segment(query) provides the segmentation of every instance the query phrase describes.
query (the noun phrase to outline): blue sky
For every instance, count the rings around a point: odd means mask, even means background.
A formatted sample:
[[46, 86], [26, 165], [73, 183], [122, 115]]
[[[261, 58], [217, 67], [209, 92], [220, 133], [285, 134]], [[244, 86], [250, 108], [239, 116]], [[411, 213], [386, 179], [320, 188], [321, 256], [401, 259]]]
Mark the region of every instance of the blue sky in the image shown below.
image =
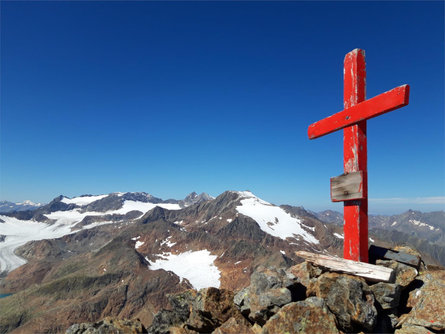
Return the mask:
[[71, 196], [119, 191], [145, 191], [162, 198], [181, 198], [193, 190], [217, 195], [228, 189], [249, 190], [271, 203], [299, 205], [315, 210], [327, 208], [342, 210], [342, 203], [331, 204], [329, 196], [329, 178], [343, 173], [342, 131], [314, 140], [307, 139], [307, 126], [342, 109], [343, 57], [354, 48], [365, 49], [367, 65], [367, 98], [372, 97], [405, 83], [411, 86], [410, 105], [368, 121], [368, 158], [370, 213], [398, 213], [409, 208], [431, 211], [445, 208], [444, 63], [444, 6], [443, 2], [202, 2], [9, 2], [1, 1], [1, 74], [0, 199], [47, 202], [59, 194]]

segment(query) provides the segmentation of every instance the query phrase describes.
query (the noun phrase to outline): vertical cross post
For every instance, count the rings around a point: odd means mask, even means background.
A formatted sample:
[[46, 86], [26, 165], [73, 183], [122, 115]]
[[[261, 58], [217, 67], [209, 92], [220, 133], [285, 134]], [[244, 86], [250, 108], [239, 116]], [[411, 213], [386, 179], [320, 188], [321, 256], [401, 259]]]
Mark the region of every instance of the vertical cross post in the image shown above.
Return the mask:
[[[364, 120], [343, 129], [344, 167], [344, 174], [361, 171], [363, 172], [363, 181], [362, 185], [363, 199], [344, 201], [344, 238], [345, 242], [344, 247], [344, 258], [357, 261], [368, 262], [368, 204], [367, 195], [368, 191], [367, 186], [367, 149], [366, 120]], [[344, 61], [344, 108], [348, 109], [366, 100], [366, 72], [365, 55], [363, 50], [355, 49], [346, 55]]]

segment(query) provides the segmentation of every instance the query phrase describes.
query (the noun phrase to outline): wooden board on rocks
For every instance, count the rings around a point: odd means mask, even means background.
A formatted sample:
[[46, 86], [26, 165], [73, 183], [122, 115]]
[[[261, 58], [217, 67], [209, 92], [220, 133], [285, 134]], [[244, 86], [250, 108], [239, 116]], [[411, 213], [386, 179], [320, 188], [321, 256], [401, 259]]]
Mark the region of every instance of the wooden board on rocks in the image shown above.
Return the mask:
[[376, 282], [392, 282], [394, 279], [393, 269], [371, 264], [349, 260], [322, 254], [317, 254], [304, 251], [297, 251], [296, 255], [303, 258], [308, 261], [320, 266], [325, 267], [332, 270], [349, 274], [365, 278], [366, 280]]

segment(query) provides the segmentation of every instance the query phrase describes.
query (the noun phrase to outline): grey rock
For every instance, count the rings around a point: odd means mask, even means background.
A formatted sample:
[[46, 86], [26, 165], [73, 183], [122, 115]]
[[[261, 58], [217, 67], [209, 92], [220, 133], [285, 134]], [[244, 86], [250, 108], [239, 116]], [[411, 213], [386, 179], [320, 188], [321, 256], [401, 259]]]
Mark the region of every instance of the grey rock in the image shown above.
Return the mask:
[[402, 290], [408, 286], [412, 282], [417, 278], [418, 272], [416, 269], [408, 265], [403, 264], [393, 260], [377, 260], [375, 264], [384, 266], [388, 268], [394, 269], [395, 275], [395, 283], [399, 284], [402, 288]]
[[239, 308], [242, 314], [249, 318], [251, 321], [262, 325], [284, 305], [288, 304], [295, 300], [294, 296], [305, 295], [305, 293], [298, 293], [298, 279], [293, 275], [280, 268], [271, 268], [259, 267], [251, 276], [251, 282], [249, 287], [243, 289], [236, 294], [234, 298], [234, 302]]
[[380, 282], [375, 284], [370, 287], [377, 301], [381, 306], [384, 310], [398, 307], [400, 298], [400, 295], [402, 290], [400, 284], [394, 284], [388, 283]]

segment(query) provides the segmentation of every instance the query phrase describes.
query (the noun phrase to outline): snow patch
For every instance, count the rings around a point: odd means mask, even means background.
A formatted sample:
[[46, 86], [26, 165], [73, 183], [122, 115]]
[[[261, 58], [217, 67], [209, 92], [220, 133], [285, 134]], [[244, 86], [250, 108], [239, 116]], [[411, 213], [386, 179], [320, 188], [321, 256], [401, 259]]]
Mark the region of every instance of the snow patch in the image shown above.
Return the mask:
[[66, 204], [74, 204], [80, 206], [84, 206], [101, 199], [106, 197], [109, 195], [97, 195], [95, 196], [83, 196], [71, 198], [72, 199], [65, 197], [60, 201]]
[[236, 207], [236, 210], [240, 213], [250, 217], [256, 221], [262, 230], [269, 234], [280, 238], [284, 240], [289, 237], [301, 236], [304, 240], [317, 245], [319, 242], [316, 238], [302, 228], [302, 222], [300, 219], [292, 217], [289, 213], [285, 212], [282, 208], [275, 206], [256, 197], [251, 192], [242, 192], [244, 197], [240, 202], [241, 205]]
[[304, 224], [304, 228], [305, 227], [315, 232], [315, 227], [309, 226], [308, 226]]
[[172, 243], [171, 241], [170, 243], [171, 236], [170, 236], [160, 243], [160, 246], [167, 245], [167, 247], [171, 247], [175, 245], [176, 243], [177, 242]]
[[430, 225], [414, 219], [410, 219], [409, 222], [417, 226], [422, 227], [426, 227], [430, 229], [430, 230], [434, 230], [434, 227]]
[[142, 246], [145, 242], [137, 241], [136, 241], [135, 245], [135, 249], [136, 249]]
[[343, 235], [337, 233], [333, 233], [334, 236], [340, 239], [344, 239]]
[[110, 211], [106, 213], [109, 214], [111, 213], [116, 214], [125, 214], [131, 211], [139, 211], [143, 213], [141, 216], [147, 212], [158, 206], [165, 209], [172, 210], [178, 210], [182, 208], [178, 205], [180, 204], [162, 203], [157, 203], [159, 204], [141, 202], [137, 201], [127, 200], [123, 202], [123, 207], [115, 211]]
[[209, 287], [213, 287], [220, 288], [220, 276], [221, 274], [218, 268], [214, 264], [214, 260], [218, 257], [215, 255], [211, 255], [208, 250], [201, 250], [199, 251], [190, 251], [178, 254], [167, 253], [164, 259], [159, 259], [151, 263], [146, 257], [146, 259], [149, 263], [149, 268], [152, 270], [164, 269], [164, 270], [173, 272], [182, 279], [186, 278], [196, 290]]

